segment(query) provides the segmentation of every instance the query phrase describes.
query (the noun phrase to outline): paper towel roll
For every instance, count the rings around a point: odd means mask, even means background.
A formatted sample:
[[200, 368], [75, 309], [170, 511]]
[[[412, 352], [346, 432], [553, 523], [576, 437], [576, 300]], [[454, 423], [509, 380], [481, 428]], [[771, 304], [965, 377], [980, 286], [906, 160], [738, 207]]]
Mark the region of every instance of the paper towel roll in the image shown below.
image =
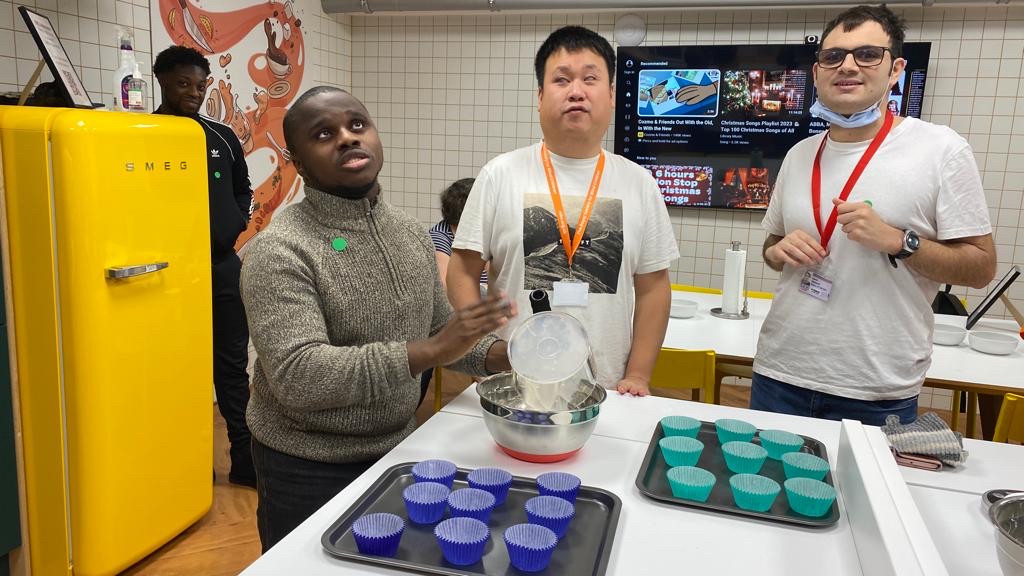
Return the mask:
[[740, 312], [742, 303], [745, 269], [746, 251], [742, 249], [730, 249], [726, 250], [724, 274], [722, 312], [736, 315]]

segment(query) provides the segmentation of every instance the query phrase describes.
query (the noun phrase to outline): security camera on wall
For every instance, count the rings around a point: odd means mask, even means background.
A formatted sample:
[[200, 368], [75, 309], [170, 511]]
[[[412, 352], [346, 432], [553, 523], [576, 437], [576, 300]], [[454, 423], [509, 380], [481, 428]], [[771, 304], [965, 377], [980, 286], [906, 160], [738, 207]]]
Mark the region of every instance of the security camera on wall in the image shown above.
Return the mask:
[[805, 44], [812, 45], [817, 45], [819, 42], [819, 37], [816, 35], [805, 35], [804, 40]]

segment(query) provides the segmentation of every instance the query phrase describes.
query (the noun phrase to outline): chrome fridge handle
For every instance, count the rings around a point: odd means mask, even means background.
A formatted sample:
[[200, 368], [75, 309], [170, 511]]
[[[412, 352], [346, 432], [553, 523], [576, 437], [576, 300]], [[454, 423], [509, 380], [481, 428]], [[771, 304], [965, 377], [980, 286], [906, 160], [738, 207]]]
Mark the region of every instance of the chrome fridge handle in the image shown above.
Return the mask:
[[169, 262], [156, 262], [147, 264], [126, 266], [109, 267], [105, 269], [105, 277], [109, 279], [123, 279], [140, 276], [146, 274], [152, 273], [169, 267]]

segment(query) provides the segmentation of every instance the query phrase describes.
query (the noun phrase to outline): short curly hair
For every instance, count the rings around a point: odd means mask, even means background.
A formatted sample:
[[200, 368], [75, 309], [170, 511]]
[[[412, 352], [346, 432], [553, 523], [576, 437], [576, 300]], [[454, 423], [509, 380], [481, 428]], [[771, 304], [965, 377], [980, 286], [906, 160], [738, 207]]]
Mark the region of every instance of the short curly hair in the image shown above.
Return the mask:
[[165, 73], [170, 72], [179, 66], [198, 66], [208, 77], [211, 73], [211, 67], [208, 59], [195, 49], [183, 46], [171, 46], [158, 54], [153, 65], [153, 75], [160, 76]]
[[464, 178], [454, 182], [445, 189], [441, 195], [441, 210], [444, 220], [450, 225], [458, 225], [469, 194], [475, 181], [475, 178]]
[[862, 5], [847, 9], [839, 14], [827, 24], [819, 40], [823, 43], [825, 39], [832, 31], [841, 26], [843, 32], [848, 32], [867, 22], [872, 21], [878, 23], [889, 37], [890, 41], [890, 51], [893, 59], [902, 57], [906, 26], [905, 20], [888, 8], [885, 4], [877, 6]]

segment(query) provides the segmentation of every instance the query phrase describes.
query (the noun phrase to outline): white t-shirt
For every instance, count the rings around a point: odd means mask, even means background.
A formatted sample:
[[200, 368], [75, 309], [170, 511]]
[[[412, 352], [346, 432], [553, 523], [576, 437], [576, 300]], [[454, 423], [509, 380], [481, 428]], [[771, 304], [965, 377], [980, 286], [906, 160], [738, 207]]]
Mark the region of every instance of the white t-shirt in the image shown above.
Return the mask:
[[[614, 387], [624, 374], [632, 340], [632, 316], [634, 304], [634, 276], [666, 269], [678, 255], [678, 246], [658, 186], [648, 171], [620, 156], [605, 152], [605, 167], [591, 218], [573, 261], [573, 278], [589, 282], [589, 306], [552, 308], [578, 317], [587, 331], [594, 356], [598, 382], [605, 387]], [[505, 291], [517, 301], [519, 313], [500, 333], [505, 339], [531, 312], [528, 294], [536, 289], [552, 290], [553, 282], [568, 277], [568, 265], [544, 172], [539, 143], [498, 156], [483, 167], [474, 184], [461, 217], [453, 247], [475, 251], [491, 263], [489, 288]], [[570, 231], [572, 237], [598, 158], [573, 159], [550, 154]]]
[[[756, 372], [795, 386], [845, 397], [866, 400], [902, 399], [917, 395], [931, 362], [933, 321], [931, 305], [940, 284], [918, 274], [902, 261], [894, 269], [886, 255], [849, 240], [837, 224], [828, 247], [830, 254], [823, 273], [834, 282], [828, 303], [797, 291], [806, 268], [784, 267], [771, 308], [761, 331], [753, 367]], [[884, 222], [899, 229], [914, 229], [923, 239], [942, 240], [985, 235], [992, 231], [980, 176], [969, 143], [949, 128], [907, 117], [890, 132], [852, 190], [848, 201], [869, 201]], [[820, 237], [813, 220], [810, 182], [814, 157], [824, 135], [815, 135], [793, 146], [784, 161], [762, 226], [772, 235], [783, 236], [799, 228], [816, 238]], [[829, 140], [822, 155], [821, 220], [824, 226], [845, 183], [869, 142], [841, 143]]]

